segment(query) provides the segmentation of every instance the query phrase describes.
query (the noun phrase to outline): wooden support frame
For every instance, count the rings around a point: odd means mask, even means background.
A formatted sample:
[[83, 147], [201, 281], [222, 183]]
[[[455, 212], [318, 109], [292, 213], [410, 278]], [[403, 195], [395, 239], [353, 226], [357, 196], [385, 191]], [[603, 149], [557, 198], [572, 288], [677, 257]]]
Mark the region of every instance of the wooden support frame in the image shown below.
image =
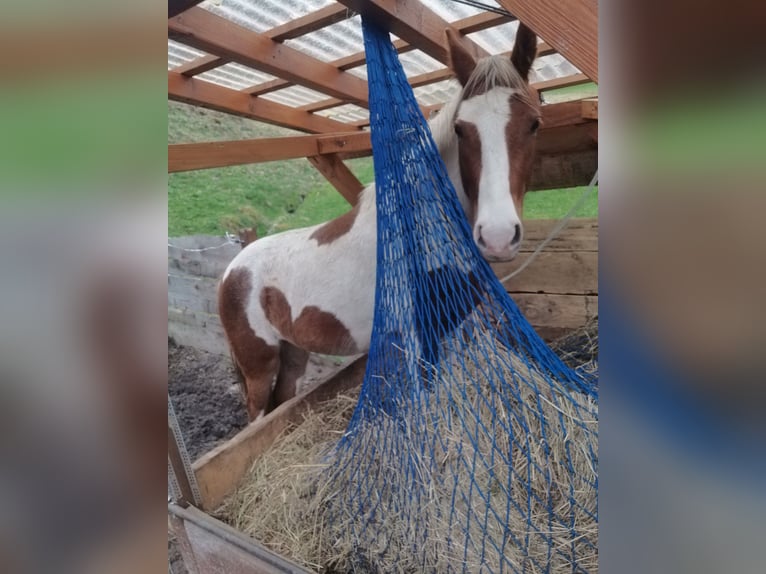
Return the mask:
[[[342, 159], [349, 155], [359, 156], [361, 152], [372, 152], [370, 133], [366, 131], [244, 140], [178, 144], [168, 145], [168, 171], [172, 173], [176, 172], [282, 160], [321, 155], [336, 154]], [[546, 140], [548, 131], [554, 128], [590, 123], [593, 105], [597, 105], [597, 100], [590, 98], [543, 106], [543, 127], [541, 131], [541, 139]]]
[[[410, 84], [413, 88], [420, 87], [452, 78], [454, 75], [453, 69], [446, 67], [414, 76], [408, 79]], [[334, 97], [301, 106], [300, 109], [311, 112], [323, 111], [346, 103], [341, 100]], [[277, 84], [281, 84], [279, 80], [260, 84], [260, 90], [247, 91], [250, 93], [256, 93], [261, 94], [274, 89]], [[555, 52], [549, 45], [542, 43], [538, 47], [538, 56], [541, 57]], [[501, 54], [510, 57], [510, 52], [505, 52]], [[563, 85], [575, 85], [566, 83]], [[586, 82], [591, 81], [586, 78]], [[574, 76], [570, 77], [574, 80]]]
[[371, 140], [369, 132], [350, 132], [328, 135], [314, 135], [232, 141], [178, 144], [168, 145], [168, 173], [176, 172], [282, 160], [313, 156], [365, 151], [371, 151]]
[[[337, 0], [342, 4], [364, 16], [368, 16], [383, 24], [394, 34], [445, 65], [449, 63], [445, 34], [445, 29], [450, 27], [457, 31], [457, 29], [419, 1], [404, 2], [397, 0]], [[478, 56], [487, 55], [486, 51], [477, 44], [465, 36], [462, 42]]]
[[263, 34], [259, 34], [201, 8], [192, 8], [167, 22], [169, 37], [185, 44], [239, 63], [283, 78], [292, 82], [362, 106], [367, 106], [367, 85], [364, 80], [340, 70], [334, 66], [279, 43]]
[[251, 96], [247, 94], [195, 78], [188, 78], [171, 70], [168, 74], [168, 95], [170, 99], [253, 119], [280, 126], [312, 133], [329, 133], [355, 131], [357, 127], [274, 102]]
[[[276, 42], [282, 42], [314, 31], [321, 28], [346, 19], [349, 15], [348, 9], [339, 4], [335, 3], [288, 22], [263, 33]], [[227, 59], [211, 54], [207, 54], [173, 69], [173, 71], [192, 77], [228, 63]]]
[[498, 0], [499, 4], [517, 17], [593, 81], [598, 83], [598, 0]]
[[[482, 30], [512, 21], [509, 17], [491, 13], [481, 13], [457, 21], [451, 24], [454, 28], [463, 34], [467, 34]], [[283, 79], [278, 79], [262, 83], [243, 90], [251, 94], [260, 95], [295, 85]], [[347, 70], [362, 65], [367, 61], [363, 51], [329, 62], [341, 70]], [[399, 54], [416, 49], [415, 47], [401, 39], [397, 39], [393, 44]], [[315, 110], [327, 109], [346, 102], [338, 99], [323, 100], [321, 106]], [[546, 53], [553, 53], [548, 45], [541, 45], [539, 50], [543, 48], [550, 50]], [[308, 105], [320, 105], [319, 101]], [[329, 103], [335, 100], [339, 103]]]
[[308, 157], [309, 162], [325, 177], [350, 204], [355, 205], [364, 186], [344, 163], [336, 153], [331, 155], [317, 155]]

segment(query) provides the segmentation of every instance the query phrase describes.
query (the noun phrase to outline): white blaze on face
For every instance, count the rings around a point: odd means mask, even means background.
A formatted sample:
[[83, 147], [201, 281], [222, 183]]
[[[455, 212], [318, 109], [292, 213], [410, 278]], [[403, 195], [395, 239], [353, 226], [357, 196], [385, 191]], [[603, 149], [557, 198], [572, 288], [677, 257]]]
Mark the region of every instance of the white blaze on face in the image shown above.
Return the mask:
[[510, 100], [513, 90], [509, 88], [495, 88], [486, 93], [473, 97], [462, 102], [456, 119], [475, 125], [481, 141], [481, 168], [476, 215], [473, 231], [474, 238], [482, 253], [488, 259], [507, 260], [513, 258], [518, 251], [521, 235], [521, 222], [514, 204], [510, 188], [510, 167], [506, 129], [510, 120]]

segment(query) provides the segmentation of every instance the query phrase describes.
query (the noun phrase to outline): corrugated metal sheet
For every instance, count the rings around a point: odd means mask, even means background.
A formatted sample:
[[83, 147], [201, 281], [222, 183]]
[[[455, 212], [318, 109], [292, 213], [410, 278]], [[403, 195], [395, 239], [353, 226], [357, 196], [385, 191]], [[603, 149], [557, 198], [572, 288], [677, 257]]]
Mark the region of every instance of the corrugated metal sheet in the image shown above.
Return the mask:
[[[205, 0], [199, 6], [256, 32], [263, 32], [332, 4], [335, 0]], [[363, 43], [360, 16], [354, 15], [348, 19], [295, 39], [287, 40], [285, 44], [320, 60], [329, 62], [363, 51]], [[200, 79], [238, 90], [244, 89], [274, 79], [274, 77], [238, 64], [230, 63], [199, 75]], [[494, 28], [473, 33], [468, 36], [491, 54], [511, 51], [518, 23], [512, 22]], [[557, 53], [536, 60], [534, 67], [534, 80], [548, 80], [578, 73], [577, 69]], [[288, 106], [301, 106], [327, 99], [325, 95], [303, 87], [294, 86], [260, 96]], [[449, 0], [420, 0], [427, 6], [445, 20], [451, 22], [480, 13], [479, 9]], [[408, 77], [440, 69], [442, 64], [417, 49], [399, 56]], [[415, 89], [418, 100], [425, 106], [443, 102], [451, 96], [456, 87], [454, 82], [441, 82]], [[172, 69], [206, 54], [169, 39], [168, 44], [168, 69]], [[367, 111], [355, 105], [345, 105], [317, 113], [342, 121], [352, 122], [367, 119]], [[366, 66], [349, 69], [349, 73], [366, 79]], [[498, 6], [493, 0], [482, 0], [487, 4]]]

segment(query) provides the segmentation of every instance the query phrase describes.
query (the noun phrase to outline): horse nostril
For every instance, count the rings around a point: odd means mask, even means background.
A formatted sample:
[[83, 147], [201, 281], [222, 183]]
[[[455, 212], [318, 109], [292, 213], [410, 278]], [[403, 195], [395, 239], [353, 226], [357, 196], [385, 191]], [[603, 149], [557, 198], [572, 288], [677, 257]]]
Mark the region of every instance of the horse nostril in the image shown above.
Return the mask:
[[481, 233], [481, 226], [479, 226], [478, 231], [478, 238], [477, 242], [479, 246], [485, 248], [487, 247]]
[[511, 241], [511, 245], [515, 245], [520, 242], [521, 236], [521, 228], [520, 224], [515, 224], [515, 230], [513, 238]]

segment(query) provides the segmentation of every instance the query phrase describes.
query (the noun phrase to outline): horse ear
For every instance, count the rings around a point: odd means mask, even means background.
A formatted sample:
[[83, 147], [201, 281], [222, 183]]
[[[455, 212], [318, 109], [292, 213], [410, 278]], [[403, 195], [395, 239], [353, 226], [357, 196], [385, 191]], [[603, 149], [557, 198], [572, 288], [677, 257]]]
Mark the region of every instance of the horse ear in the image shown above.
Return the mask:
[[511, 62], [524, 80], [528, 82], [528, 75], [537, 53], [537, 35], [529, 28], [520, 21], [517, 31], [511, 57]]
[[460, 38], [459, 34], [450, 28], [446, 28], [446, 33], [449, 52], [450, 67], [453, 69], [461, 85], [465, 86], [476, 66], [476, 60], [473, 56], [464, 46]]

